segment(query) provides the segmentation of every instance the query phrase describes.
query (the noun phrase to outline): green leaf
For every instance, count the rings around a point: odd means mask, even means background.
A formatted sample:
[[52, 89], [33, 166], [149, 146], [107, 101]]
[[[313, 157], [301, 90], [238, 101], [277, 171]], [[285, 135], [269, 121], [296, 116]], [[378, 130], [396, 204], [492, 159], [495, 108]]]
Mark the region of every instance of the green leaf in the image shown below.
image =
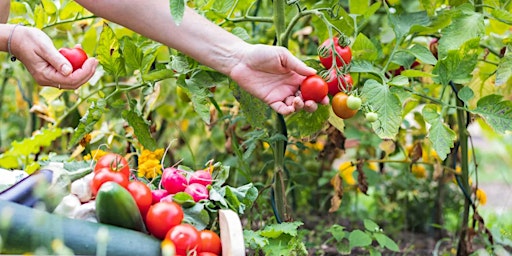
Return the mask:
[[244, 229], [243, 231], [243, 235], [245, 243], [248, 248], [255, 249], [261, 249], [265, 247], [269, 244], [269, 239], [260, 235], [259, 232], [256, 232], [252, 230], [248, 230]]
[[240, 108], [248, 122], [252, 127], [257, 128], [264, 128], [267, 121], [272, 118], [272, 109], [266, 104], [262, 101], [243, 90], [238, 86], [232, 88], [234, 96], [240, 104]]
[[45, 11], [48, 15], [52, 15], [56, 13], [57, 9], [57, 7], [53, 1], [49, 0], [42, 0], [41, 2]]
[[388, 249], [392, 251], [399, 252], [400, 250], [398, 245], [390, 238], [386, 235], [382, 233], [375, 233], [374, 236], [380, 246]]
[[251, 206], [256, 199], [258, 195], [258, 191], [256, 187], [251, 183], [250, 183], [243, 186], [236, 188], [229, 186], [224, 186], [217, 191], [219, 195], [223, 196], [224, 200], [220, 200], [220, 202], [225, 201], [228, 207], [239, 214], [243, 214], [247, 206]]
[[62, 20], [70, 19], [76, 16], [78, 14], [76, 13], [81, 13], [84, 9], [83, 7], [76, 2], [74, 1], [68, 1], [65, 6], [60, 9], [59, 14], [59, 18]]
[[373, 221], [369, 219], [364, 219], [363, 222], [365, 229], [369, 231], [374, 232], [379, 231], [380, 229], [379, 225]]
[[247, 31], [247, 30], [241, 27], [236, 27], [232, 29], [231, 33], [245, 41], [249, 41], [251, 38], [251, 37]]
[[183, 18], [187, 1], [185, 0], [169, 0], [171, 15], [176, 25], [179, 25], [181, 22]]
[[304, 223], [299, 221], [294, 221], [296, 222], [285, 222], [277, 224], [268, 225], [259, 233], [263, 236], [269, 238], [276, 238], [282, 235], [283, 234], [287, 234], [291, 236], [297, 236], [297, 231], [298, 227], [302, 226]]
[[456, 137], [456, 133], [445, 124], [439, 114], [435, 105], [426, 105], [423, 109], [422, 113], [425, 119], [431, 126], [428, 133], [427, 137], [431, 142], [439, 157], [442, 160], [446, 159], [447, 155], [451, 153], [451, 148], [453, 148]]
[[512, 131], [512, 101], [508, 100], [504, 100], [502, 95], [491, 94], [484, 97], [478, 100], [476, 109], [475, 109], [470, 112], [481, 115], [492, 128], [496, 131], [501, 133], [505, 133], [507, 131]]
[[466, 106], [470, 105], [469, 104], [468, 102], [474, 97], [474, 93], [472, 89], [468, 86], [465, 86], [461, 88], [458, 93], [458, 98], [463, 101]]
[[330, 233], [338, 243], [339, 242], [346, 236], [346, 232], [343, 230], [346, 228], [337, 224], [335, 224], [333, 225], [326, 230]]
[[217, 12], [220, 13], [226, 13], [230, 11], [228, 10], [231, 10], [235, 4], [235, 0], [224, 0], [220, 1], [214, 1], [213, 5], [213, 9]]
[[174, 77], [174, 75], [175, 75], [173, 71], [168, 69], [159, 69], [161, 70], [152, 71], [148, 73], [143, 74], [142, 77], [143, 81], [150, 82], [155, 82], [170, 78]]
[[365, 247], [370, 245], [372, 241], [371, 236], [368, 234], [360, 230], [355, 230], [351, 232], [350, 233], [348, 238], [349, 242], [349, 246], [350, 250], [351, 250], [356, 247]]
[[451, 82], [462, 84], [469, 82], [472, 78], [472, 73], [476, 66], [478, 61], [480, 38], [475, 38], [466, 42], [458, 49], [449, 51], [444, 59], [439, 60], [431, 73], [435, 75], [432, 79], [436, 82], [446, 86]]
[[422, 11], [422, 12], [407, 13], [393, 14], [388, 15], [389, 21], [392, 28], [395, 33], [396, 38], [402, 39], [410, 30], [413, 25], [427, 25], [430, 23], [430, 19], [428, 17], [426, 12]]
[[[389, 85], [396, 86], [408, 86], [410, 84], [409, 79], [405, 76], [400, 75], [393, 77], [388, 83]], [[405, 72], [404, 70], [402, 73]]]
[[92, 100], [90, 107], [84, 115], [80, 120], [78, 125], [75, 130], [70, 140], [69, 146], [72, 147], [77, 143], [87, 134], [93, 131], [95, 124], [99, 121], [103, 114], [108, 110], [106, 107], [106, 101], [103, 99]]
[[405, 50], [415, 56], [419, 61], [426, 64], [435, 65], [437, 62], [437, 60], [430, 50], [426, 47], [418, 44], [416, 44], [411, 47], [412, 48]]
[[318, 108], [315, 112], [299, 111], [290, 116], [287, 122], [290, 126], [297, 127], [298, 131], [298, 137], [305, 137], [317, 132], [322, 129], [329, 117], [329, 111], [330, 105], [321, 105], [319, 104]]
[[393, 139], [397, 134], [402, 120], [401, 115], [402, 108], [398, 97], [390, 91], [389, 87], [374, 80], [367, 80], [362, 90], [362, 96], [363, 102], [367, 102], [378, 115], [381, 121], [372, 123], [372, 126], [377, 135], [381, 138]]
[[362, 33], [360, 33], [356, 38], [351, 48], [352, 49], [353, 59], [361, 60], [374, 61], [378, 58], [379, 53], [377, 48], [373, 43], [367, 36]]
[[369, 7], [369, 3], [368, 1], [354, 0], [349, 0], [349, 10], [351, 14], [364, 14], [368, 8]]
[[122, 76], [124, 73], [124, 59], [120, 52], [120, 44], [113, 31], [107, 23], [104, 23], [102, 33], [101, 31], [97, 51], [97, 58], [99, 62], [103, 67], [105, 71], [112, 75], [116, 77]]
[[434, 75], [430, 73], [421, 71], [419, 70], [415, 70], [409, 69], [411, 70], [405, 70], [401, 72], [401, 75], [405, 77], [433, 77]]
[[351, 62], [350, 68], [350, 72], [361, 73], [371, 73], [375, 74], [379, 76], [382, 76], [381, 71], [380, 69], [374, 66], [371, 62], [363, 60], [355, 60]]
[[491, 15], [496, 19], [508, 25], [512, 25], [512, 13], [506, 10], [495, 8], [493, 8], [491, 12]]
[[482, 37], [485, 33], [484, 19], [483, 15], [474, 11], [474, 7], [470, 4], [465, 4], [456, 8], [452, 15], [452, 23], [441, 31], [442, 36], [439, 41], [438, 52], [439, 59], [442, 59], [446, 57], [450, 51], [460, 49], [468, 41], [473, 39]]
[[184, 218], [183, 221], [190, 224], [194, 225], [198, 230], [201, 230], [205, 229], [208, 225], [210, 221], [210, 217], [208, 212], [205, 208], [203, 203], [197, 203], [190, 207], [183, 207], [184, 214]]
[[186, 88], [189, 90], [193, 107], [195, 111], [199, 116], [206, 124], [210, 124], [210, 108], [211, 102], [209, 98], [211, 94], [209, 90], [207, 85], [211, 83], [211, 79], [206, 72], [201, 71], [201, 72], [196, 73], [189, 79], [185, 80]]
[[157, 148], [157, 144], [155, 140], [150, 133], [149, 125], [145, 119], [143, 119], [141, 115], [132, 110], [126, 110], [122, 112], [122, 116], [134, 130], [134, 134], [136, 135], [137, 139], [142, 145], [146, 149], [153, 151]]
[[507, 85], [511, 85], [510, 81], [512, 77], [512, 55], [511, 53], [507, 53], [500, 61], [496, 71], [496, 78], [495, 82], [496, 86]]

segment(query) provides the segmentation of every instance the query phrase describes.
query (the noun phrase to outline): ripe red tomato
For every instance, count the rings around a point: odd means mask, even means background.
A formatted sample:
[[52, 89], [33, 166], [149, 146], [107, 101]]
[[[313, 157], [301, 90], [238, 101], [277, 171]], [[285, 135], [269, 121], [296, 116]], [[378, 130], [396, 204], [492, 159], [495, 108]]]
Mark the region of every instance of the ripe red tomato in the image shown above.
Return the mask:
[[318, 75], [313, 75], [306, 77], [301, 84], [300, 88], [304, 101], [311, 100], [315, 101], [316, 102], [321, 102], [326, 95], [327, 97], [328, 91], [328, 86], [325, 80], [323, 79]]
[[178, 204], [174, 202], [158, 202], [150, 207], [146, 215], [146, 226], [149, 232], [154, 236], [160, 239], [164, 239], [168, 231], [175, 226], [180, 224], [184, 217], [184, 213], [182, 207]]
[[353, 83], [353, 79], [351, 75], [349, 73], [343, 74], [338, 74], [337, 70], [334, 68], [329, 70], [327, 74], [325, 79], [328, 85], [328, 94], [332, 96], [333, 96], [337, 93], [343, 91], [350, 91], [352, 88]]
[[96, 163], [94, 170], [96, 172], [101, 169], [108, 168], [110, 171], [115, 172], [119, 172], [128, 177], [130, 176], [130, 167], [126, 158], [119, 154], [115, 153], [108, 153], [100, 158]]
[[74, 71], [82, 67], [83, 63], [87, 60], [88, 57], [84, 50], [79, 47], [75, 47], [73, 48], [63, 48], [59, 49], [59, 52], [71, 63], [73, 70]]
[[151, 191], [151, 190], [146, 184], [142, 182], [137, 180], [134, 180], [128, 183], [127, 189], [131, 194], [135, 200], [140, 211], [142, 216], [145, 216], [149, 208], [152, 204], [153, 197]]
[[221, 254], [217, 254], [209, 252], [200, 252], [196, 255], [199, 256], [218, 256]]
[[221, 253], [222, 248], [221, 241], [219, 235], [216, 233], [210, 230], [203, 230], [201, 231], [200, 232], [200, 242], [197, 249], [197, 252], [208, 252], [213, 253], [216, 255], [220, 255]]
[[91, 188], [92, 188], [93, 195], [96, 195], [98, 191], [102, 184], [108, 181], [112, 181], [117, 183], [122, 186], [122, 187], [127, 188], [129, 181], [128, 177], [123, 174], [119, 172], [113, 172], [108, 169], [109, 168], [103, 168], [105, 169], [101, 169], [94, 173], [94, 176], [93, 176]]
[[167, 234], [166, 233], [165, 238], [173, 242], [176, 248], [176, 254], [184, 255], [188, 255], [188, 252], [197, 248], [200, 243], [200, 234], [198, 230], [192, 225], [187, 223], [183, 223], [175, 226], [169, 230]]
[[339, 67], [347, 65], [351, 62], [352, 54], [350, 46], [346, 45], [340, 45], [339, 38], [335, 37], [336, 38], [325, 40], [319, 47], [319, 58], [322, 65], [327, 69], [331, 69], [333, 62], [333, 55], [332, 48], [334, 43], [334, 48], [336, 52], [336, 65]]
[[355, 110], [351, 109], [347, 106], [347, 102], [348, 96], [347, 94], [343, 92], [339, 92], [332, 98], [331, 103], [333, 112], [339, 117], [343, 119], [347, 119], [352, 117], [356, 114], [358, 110]]

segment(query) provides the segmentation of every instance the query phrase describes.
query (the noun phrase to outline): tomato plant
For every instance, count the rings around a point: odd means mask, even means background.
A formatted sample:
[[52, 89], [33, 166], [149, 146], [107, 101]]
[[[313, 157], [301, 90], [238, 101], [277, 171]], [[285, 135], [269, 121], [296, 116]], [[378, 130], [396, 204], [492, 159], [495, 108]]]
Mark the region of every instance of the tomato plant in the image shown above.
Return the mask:
[[343, 92], [339, 92], [332, 98], [331, 103], [332, 109], [335, 114], [339, 117], [343, 119], [348, 119], [354, 116], [357, 112], [357, 110], [352, 109], [348, 107], [347, 102], [349, 96], [345, 93]]
[[328, 94], [332, 96], [333, 96], [337, 93], [342, 91], [346, 92], [351, 90], [353, 85], [353, 80], [352, 76], [348, 73], [343, 74], [339, 72], [336, 68], [331, 68], [331, 69], [327, 71], [325, 75], [325, 79], [328, 85]]
[[136, 180], [131, 180], [133, 181], [130, 181], [126, 188], [131, 194], [135, 200], [140, 211], [144, 217], [147, 212], [147, 211], [152, 204], [153, 199], [151, 191], [149, 187], [144, 183], [140, 181]]
[[93, 195], [96, 195], [102, 184], [108, 181], [112, 181], [117, 183], [121, 185], [122, 187], [127, 188], [129, 181], [128, 177], [123, 174], [124, 173], [110, 171], [110, 168], [104, 168], [102, 169], [98, 169], [94, 174], [91, 185]]
[[327, 96], [328, 92], [328, 86], [326, 82], [323, 78], [318, 75], [313, 75], [304, 79], [302, 83], [301, 82], [300, 90], [302, 94], [302, 98], [306, 101], [308, 100], [312, 100], [316, 102], [320, 102]]
[[71, 63], [73, 70], [74, 71], [82, 67], [83, 63], [87, 60], [88, 57], [85, 51], [81, 48], [77, 46], [73, 48], [63, 48], [59, 49], [59, 52]]
[[188, 251], [195, 250], [199, 246], [200, 242], [200, 234], [198, 230], [192, 225], [187, 223], [183, 223], [175, 226], [169, 230], [165, 236], [165, 238], [173, 242], [176, 248], [176, 253], [180, 255], [187, 255]]
[[[340, 67], [348, 65], [352, 59], [352, 52], [350, 46], [347, 45], [340, 41], [338, 37], [334, 37], [333, 39], [327, 39], [320, 45], [318, 50], [319, 58], [321, 63], [326, 69], [330, 69], [333, 64], [333, 55], [337, 56], [336, 57], [336, 66]], [[335, 53], [333, 54], [332, 48], [334, 47]]]
[[94, 166], [94, 171], [97, 172], [101, 170], [107, 169], [113, 172], [119, 172], [128, 177], [130, 176], [130, 167], [128, 162], [126, 158], [116, 153], [108, 153], [100, 158], [96, 163], [95, 168]]
[[197, 252], [210, 252], [215, 254], [216, 255], [220, 255], [222, 250], [222, 246], [220, 238], [218, 234], [211, 230], [201, 230], [200, 233], [200, 240], [199, 244], [197, 248]]
[[365, 117], [368, 122], [374, 122], [378, 120], [378, 114], [374, 112], [369, 112], [365, 114]]
[[184, 217], [184, 213], [182, 207], [178, 204], [174, 202], [158, 202], [150, 207], [147, 212], [145, 220], [146, 226], [149, 232], [154, 236], [160, 239], [164, 239], [168, 231], [173, 227], [180, 224]]

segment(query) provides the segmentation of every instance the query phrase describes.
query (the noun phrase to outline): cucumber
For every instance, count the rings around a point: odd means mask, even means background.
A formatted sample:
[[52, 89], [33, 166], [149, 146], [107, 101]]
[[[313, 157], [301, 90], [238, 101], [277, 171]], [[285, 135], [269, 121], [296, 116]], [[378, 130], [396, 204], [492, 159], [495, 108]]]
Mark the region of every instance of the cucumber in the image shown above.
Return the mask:
[[97, 218], [100, 223], [108, 224], [139, 231], [146, 232], [145, 226], [141, 215], [135, 200], [129, 191], [117, 183], [109, 181], [101, 185], [96, 196], [96, 214]]
[[[25, 206], [5, 200], [0, 200], [0, 254], [17, 254], [32, 253], [45, 247], [48, 253], [52, 253], [51, 244], [55, 239], [59, 239], [77, 255], [161, 255], [161, 251], [160, 247], [161, 241], [149, 235], [136, 231], [115, 226], [68, 218]], [[98, 242], [97, 238], [99, 234], [109, 234], [104, 242]]]

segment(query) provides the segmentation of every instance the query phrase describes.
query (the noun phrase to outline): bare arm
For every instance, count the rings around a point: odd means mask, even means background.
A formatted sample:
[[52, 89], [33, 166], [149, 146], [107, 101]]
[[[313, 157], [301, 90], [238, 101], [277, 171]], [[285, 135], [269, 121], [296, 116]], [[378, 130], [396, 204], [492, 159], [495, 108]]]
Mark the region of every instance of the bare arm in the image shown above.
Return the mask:
[[0, 23], [6, 23], [9, 17], [10, 9], [10, 1], [12, 0], [0, 0]]

